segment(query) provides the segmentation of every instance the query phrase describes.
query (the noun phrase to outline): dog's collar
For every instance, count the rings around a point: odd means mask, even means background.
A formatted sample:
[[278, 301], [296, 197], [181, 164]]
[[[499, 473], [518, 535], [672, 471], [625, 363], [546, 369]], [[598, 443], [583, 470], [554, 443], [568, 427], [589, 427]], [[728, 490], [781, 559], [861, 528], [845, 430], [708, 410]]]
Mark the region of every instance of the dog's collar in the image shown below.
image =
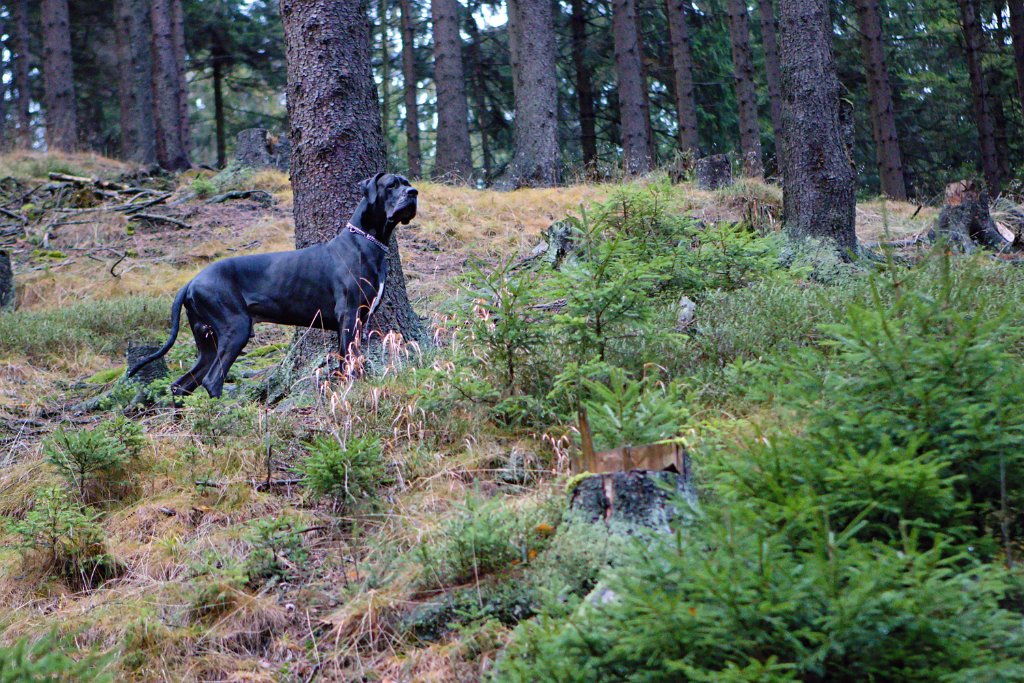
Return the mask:
[[361, 235], [387, 253], [389, 252], [389, 248], [379, 240], [373, 236], [349, 222], [347, 225], [348, 231]]

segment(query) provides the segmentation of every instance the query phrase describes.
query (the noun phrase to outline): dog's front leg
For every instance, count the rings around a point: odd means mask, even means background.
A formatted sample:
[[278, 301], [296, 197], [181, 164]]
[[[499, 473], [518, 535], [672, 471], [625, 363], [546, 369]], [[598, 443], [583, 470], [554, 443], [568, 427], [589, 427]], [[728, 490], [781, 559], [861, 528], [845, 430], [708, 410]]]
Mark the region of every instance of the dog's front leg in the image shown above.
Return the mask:
[[352, 376], [356, 359], [353, 353], [352, 344], [355, 338], [357, 322], [356, 313], [346, 301], [337, 307], [336, 312], [338, 323], [338, 350], [340, 362], [339, 370], [344, 375]]

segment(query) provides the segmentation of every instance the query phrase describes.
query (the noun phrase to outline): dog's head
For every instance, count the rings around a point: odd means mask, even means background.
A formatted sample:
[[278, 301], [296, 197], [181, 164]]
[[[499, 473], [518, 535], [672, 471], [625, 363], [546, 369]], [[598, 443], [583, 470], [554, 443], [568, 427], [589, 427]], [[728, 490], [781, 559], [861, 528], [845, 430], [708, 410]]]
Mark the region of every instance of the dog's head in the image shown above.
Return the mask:
[[368, 210], [382, 222], [407, 224], [416, 216], [418, 191], [410, 183], [406, 178], [400, 175], [387, 173], [378, 173], [373, 178], [368, 178], [361, 183]]

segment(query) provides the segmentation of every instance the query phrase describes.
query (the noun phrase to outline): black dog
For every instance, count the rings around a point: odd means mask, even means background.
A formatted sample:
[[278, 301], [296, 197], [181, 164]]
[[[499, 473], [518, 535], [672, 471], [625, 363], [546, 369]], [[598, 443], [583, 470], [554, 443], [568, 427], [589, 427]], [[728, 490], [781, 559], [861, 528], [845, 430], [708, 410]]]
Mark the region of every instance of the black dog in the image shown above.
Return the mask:
[[179, 330], [180, 308], [184, 304], [199, 353], [196, 365], [170, 387], [174, 395], [189, 395], [202, 384], [212, 398], [220, 396], [227, 372], [252, 335], [254, 321], [333, 330], [338, 332], [338, 351], [343, 360], [358, 330], [365, 330], [367, 321], [378, 305], [385, 285], [387, 244], [397, 223], [408, 224], [417, 213], [417, 191], [403, 176], [381, 173], [362, 182], [364, 196], [344, 230], [329, 242], [294, 251], [229, 258], [208, 266], [179, 291], [173, 303], [170, 338], [160, 350], [128, 370], [129, 378], [143, 366], [167, 353], [173, 345]]

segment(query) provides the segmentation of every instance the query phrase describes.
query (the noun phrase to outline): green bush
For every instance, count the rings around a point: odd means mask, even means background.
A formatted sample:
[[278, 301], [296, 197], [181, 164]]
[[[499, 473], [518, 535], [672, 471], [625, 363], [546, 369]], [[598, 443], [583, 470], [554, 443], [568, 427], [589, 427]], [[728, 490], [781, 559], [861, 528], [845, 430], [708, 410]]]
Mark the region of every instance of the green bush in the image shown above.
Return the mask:
[[103, 531], [97, 522], [100, 514], [69, 499], [60, 488], [43, 490], [36, 496], [32, 509], [25, 514], [24, 518], [13, 523], [12, 531], [20, 537], [20, 548], [36, 553], [49, 572], [76, 586], [87, 588], [116, 575], [116, 565], [106, 551]]
[[217, 186], [211, 179], [203, 176], [198, 176], [191, 182], [191, 190], [200, 198], [206, 198], [213, 195], [217, 192]]
[[318, 436], [307, 447], [308, 454], [300, 465], [306, 487], [315, 497], [329, 497], [344, 505], [353, 504], [364, 498], [373, 497], [378, 488], [388, 483], [389, 479], [381, 454], [379, 441], [369, 435], [350, 438], [343, 447], [337, 439], [327, 436]]
[[287, 516], [255, 520], [250, 523], [244, 538], [252, 546], [245, 565], [250, 584], [260, 584], [268, 580], [284, 579], [293, 575], [297, 569], [303, 566], [308, 558], [308, 553], [304, 546], [301, 530], [297, 528], [297, 521]]
[[148, 442], [140, 424], [122, 415], [118, 415], [103, 422], [98, 426], [98, 431], [114, 440], [120, 444], [129, 460], [133, 460], [139, 457]]
[[43, 443], [43, 451], [48, 462], [53, 465], [84, 502], [96, 502], [125, 484], [127, 479], [126, 467], [130, 459], [129, 453], [119, 439], [109, 434], [107, 429], [121, 429], [117, 427], [104, 429], [101, 425], [98, 429], [69, 432], [60, 427]]
[[110, 668], [113, 659], [112, 655], [102, 656], [87, 651], [82, 652], [70, 637], [60, 637], [54, 631], [34, 641], [24, 637], [8, 647], [0, 647], [0, 680], [4, 683], [77, 683], [84, 681], [103, 683], [114, 680]]

